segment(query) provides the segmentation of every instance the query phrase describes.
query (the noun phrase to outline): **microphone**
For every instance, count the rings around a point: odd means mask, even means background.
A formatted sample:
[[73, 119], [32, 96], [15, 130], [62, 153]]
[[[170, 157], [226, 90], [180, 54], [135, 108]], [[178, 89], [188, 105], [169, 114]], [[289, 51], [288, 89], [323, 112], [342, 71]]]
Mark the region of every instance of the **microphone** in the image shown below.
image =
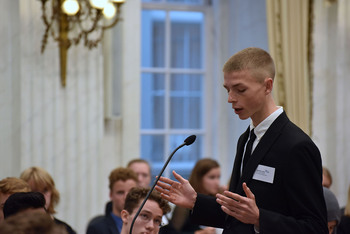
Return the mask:
[[187, 137], [182, 144], [177, 147], [171, 154], [168, 158], [159, 174], [156, 179], [153, 185], [146, 196], [137, 212], [134, 217], [131, 224], [129, 234], [132, 234], [132, 231], [135, 221], [142, 209], [149, 197], [151, 193], [154, 189], [157, 183], [165, 169], [172, 158], [176, 151], [186, 145], [191, 145], [196, 139], [196, 135], [192, 135], [188, 137]]

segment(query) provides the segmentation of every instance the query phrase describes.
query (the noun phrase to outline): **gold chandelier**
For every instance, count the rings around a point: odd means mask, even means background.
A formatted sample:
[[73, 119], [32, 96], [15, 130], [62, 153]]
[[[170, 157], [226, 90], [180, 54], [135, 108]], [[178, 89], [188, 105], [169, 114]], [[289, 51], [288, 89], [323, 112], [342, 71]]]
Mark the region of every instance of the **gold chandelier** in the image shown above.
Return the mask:
[[83, 40], [83, 44], [90, 49], [97, 47], [98, 43], [102, 40], [104, 30], [111, 28], [117, 24], [120, 20], [121, 11], [120, 9], [125, 0], [41, 0], [42, 17], [45, 27], [45, 31], [42, 40], [41, 49], [41, 53], [44, 52], [47, 44], [48, 38], [51, 35], [54, 40], [59, 43], [61, 83], [64, 88], [66, 85], [66, 75], [67, 53], [70, 46], [79, 44], [79, 42]]

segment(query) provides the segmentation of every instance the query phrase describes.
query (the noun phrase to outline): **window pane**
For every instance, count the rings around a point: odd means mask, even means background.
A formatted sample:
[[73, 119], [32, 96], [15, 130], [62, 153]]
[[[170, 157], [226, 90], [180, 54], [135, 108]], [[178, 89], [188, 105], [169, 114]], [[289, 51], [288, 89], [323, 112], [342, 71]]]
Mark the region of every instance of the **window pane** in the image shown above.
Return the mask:
[[141, 90], [141, 128], [144, 129], [154, 128], [155, 129], [164, 128], [165, 122], [165, 116], [164, 118], [165, 110], [165, 81], [164, 74], [152, 73], [142, 73]]
[[170, 106], [170, 128], [179, 129], [198, 129], [202, 128], [202, 103], [203, 95], [202, 91], [203, 87], [203, 76], [201, 75], [175, 74], [171, 76], [171, 83]]
[[[171, 135], [169, 139], [169, 145], [168, 147], [169, 151], [167, 155], [165, 155], [165, 135], [141, 135], [141, 146], [142, 158], [150, 162], [152, 171], [152, 179], [159, 174], [166, 160], [175, 149], [184, 142], [188, 135]], [[196, 141], [190, 146], [185, 146], [180, 149], [175, 153], [166, 170], [162, 175], [169, 177], [171, 173], [174, 169], [176, 172], [181, 174], [184, 178], [188, 179], [193, 167], [197, 160], [201, 158], [202, 152], [202, 136], [197, 135]]]
[[[141, 138], [141, 146], [142, 158], [148, 161], [152, 166], [155, 162], [156, 163], [163, 162], [164, 154], [164, 144], [165, 146], [164, 139], [164, 135], [142, 135]], [[156, 169], [158, 168], [153, 168], [153, 166], [152, 167], [152, 169]]]
[[143, 67], [165, 67], [165, 18], [166, 14], [165, 11], [151, 10], [142, 10], [142, 38], [141, 42], [142, 50], [142, 60], [141, 62]]
[[171, 28], [171, 67], [176, 68], [202, 68], [203, 64], [202, 59], [202, 52], [203, 34], [202, 30], [203, 26], [203, 13], [199, 12], [177, 12], [174, 11], [170, 12]]
[[[202, 149], [202, 136], [197, 135], [196, 141], [191, 145], [187, 146], [185, 146], [176, 153], [173, 158], [170, 164], [169, 163], [170, 172], [174, 170], [185, 178], [188, 179], [189, 176], [192, 170], [195, 163], [200, 159], [203, 154]], [[175, 149], [178, 145], [182, 144], [184, 140], [189, 136], [187, 135], [171, 135], [170, 140], [170, 149]], [[171, 173], [171, 178], [174, 179], [172, 175]]]

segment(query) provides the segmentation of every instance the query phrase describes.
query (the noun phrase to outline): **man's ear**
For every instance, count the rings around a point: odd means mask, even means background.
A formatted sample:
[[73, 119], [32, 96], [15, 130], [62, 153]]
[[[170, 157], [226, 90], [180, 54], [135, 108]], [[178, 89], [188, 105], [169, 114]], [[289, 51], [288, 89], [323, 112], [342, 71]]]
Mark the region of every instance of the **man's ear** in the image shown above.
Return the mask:
[[272, 92], [273, 84], [273, 79], [271, 78], [265, 78], [265, 82], [264, 80], [265, 86], [265, 90], [266, 94], [270, 94]]
[[121, 213], [121, 218], [124, 224], [125, 222], [125, 225], [128, 221], [128, 219], [130, 215], [129, 215], [128, 211], [124, 210], [122, 210]]

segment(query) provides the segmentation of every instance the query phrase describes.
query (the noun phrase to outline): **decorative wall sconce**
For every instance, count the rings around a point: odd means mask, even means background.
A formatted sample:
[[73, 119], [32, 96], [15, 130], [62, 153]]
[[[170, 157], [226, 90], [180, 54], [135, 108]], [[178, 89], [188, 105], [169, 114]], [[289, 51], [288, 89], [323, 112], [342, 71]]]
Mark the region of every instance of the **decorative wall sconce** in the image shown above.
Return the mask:
[[42, 4], [42, 19], [46, 28], [42, 39], [41, 50], [42, 54], [45, 50], [49, 35], [59, 44], [60, 62], [60, 73], [62, 86], [65, 87], [66, 83], [66, 77], [67, 53], [70, 46], [79, 44], [80, 40], [82, 40], [85, 46], [91, 49], [97, 46], [102, 39], [104, 30], [111, 28], [117, 24], [120, 20], [121, 11], [120, 9], [125, 0], [40, 0]]

